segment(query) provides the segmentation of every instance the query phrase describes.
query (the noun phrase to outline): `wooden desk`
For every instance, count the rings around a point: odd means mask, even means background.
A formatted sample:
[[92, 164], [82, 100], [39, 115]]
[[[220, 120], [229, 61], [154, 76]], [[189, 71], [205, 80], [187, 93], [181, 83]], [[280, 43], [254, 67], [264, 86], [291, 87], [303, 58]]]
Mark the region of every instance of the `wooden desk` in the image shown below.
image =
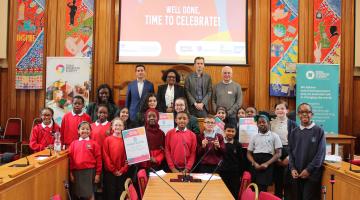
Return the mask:
[[59, 194], [63, 199], [67, 200], [67, 195], [64, 186], [64, 181], [68, 181], [68, 172], [69, 161], [67, 153], [60, 155], [55, 155], [43, 164], [39, 164], [35, 156], [38, 155], [49, 155], [49, 150], [44, 150], [44, 151], [33, 154], [28, 157], [30, 165], [32, 165], [29, 170], [13, 178], [9, 178], [9, 174], [14, 174], [23, 169], [19, 168], [8, 167], [14, 164], [26, 164], [27, 162], [25, 158], [20, 159], [2, 166], [0, 166], [0, 177], [2, 177], [2, 183], [0, 183], [0, 200], [49, 200], [52, 195]]
[[[163, 199], [170, 200], [177, 199], [183, 199], [167, 185], [158, 177], [150, 177], [149, 181], [146, 188], [144, 195], [144, 200], [156, 200]], [[234, 199], [233, 197], [222, 180], [211, 180], [204, 189], [199, 197], [199, 199], [207, 200], [212, 199], [219, 199], [223, 200]], [[188, 183], [190, 182], [180, 183], [170, 182], [170, 178], [176, 178], [178, 174], [176, 173], [169, 173], [162, 177], [165, 180], [183, 196], [187, 200], [194, 200], [201, 189], [204, 185], [206, 181], [202, 181], [201, 183]]]
[[[348, 200], [358, 200], [360, 196], [360, 173], [356, 173], [349, 171], [349, 163], [345, 162], [335, 163], [329, 163], [325, 162], [325, 168], [322, 180], [322, 185], [325, 185], [327, 191], [326, 195], [326, 199], [331, 199], [332, 188], [330, 182], [331, 175], [334, 175], [335, 182], [334, 185], [334, 198], [332, 199], [339, 200], [345, 199]], [[360, 169], [358, 166], [352, 165], [352, 169]]]
[[326, 134], [326, 142], [330, 144], [331, 144], [331, 153], [334, 154], [335, 152], [335, 144], [346, 144], [350, 145], [350, 158], [352, 161], [354, 157], [355, 145], [355, 139], [357, 138], [352, 136], [340, 134], [337, 135], [333, 134]]

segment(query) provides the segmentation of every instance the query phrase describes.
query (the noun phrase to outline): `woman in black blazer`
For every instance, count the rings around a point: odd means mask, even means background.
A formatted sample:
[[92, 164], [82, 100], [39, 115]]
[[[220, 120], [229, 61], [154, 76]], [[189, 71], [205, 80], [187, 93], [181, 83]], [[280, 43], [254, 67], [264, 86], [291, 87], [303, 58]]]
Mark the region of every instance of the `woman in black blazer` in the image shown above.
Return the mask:
[[178, 84], [180, 81], [180, 76], [176, 70], [174, 69], [169, 69], [163, 73], [162, 80], [167, 84], [159, 85], [158, 88], [157, 96], [158, 104], [158, 108], [159, 112], [161, 112], [166, 113], [164, 112], [172, 113], [174, 110], [174, 100], [180, 97], [185, 97], [185, 95], [184, 88]]

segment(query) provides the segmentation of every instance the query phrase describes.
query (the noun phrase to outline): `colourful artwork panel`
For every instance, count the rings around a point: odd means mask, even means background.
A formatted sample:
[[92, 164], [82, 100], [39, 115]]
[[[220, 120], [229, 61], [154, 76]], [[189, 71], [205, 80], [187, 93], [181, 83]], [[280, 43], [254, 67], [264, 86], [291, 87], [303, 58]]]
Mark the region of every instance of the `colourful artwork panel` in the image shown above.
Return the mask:
[[16, 89], [42, 89], [42, 84], [44, 57], [44, 20], [45, 0], [17, 0], [17, 16], [16, 27], [17, 27], [16, 34], [16, 80], [15, 84]]
[[93, 31], [94, 9], [94, 0], [67, 0], [66, 13], [66, 23], [65, 25], [66, 33], [64, 56], [77, 57], [92, 57], [93, 49]]
[[341, 0], [314, 0], [314, 55], [313, 60], [315, 63], [332, 64], [340, 64], [341, 46]]
[[271, 38], [270, 79], [270, 96], [280, 96], [295, 97], [296, 91], [296, 64], [298, 61], [298, 0], [271, 0]]

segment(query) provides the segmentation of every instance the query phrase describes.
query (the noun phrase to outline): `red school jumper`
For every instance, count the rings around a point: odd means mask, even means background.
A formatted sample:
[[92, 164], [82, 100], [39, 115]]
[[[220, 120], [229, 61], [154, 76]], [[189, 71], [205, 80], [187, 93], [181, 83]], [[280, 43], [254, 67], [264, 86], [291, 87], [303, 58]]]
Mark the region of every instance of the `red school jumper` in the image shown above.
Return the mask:
[[[177, 167], [181, 168], [185, 168], [191, 170], [195, 160], [196, 154], [196, 148], [197, 144], [196, 135], [191, 131], [186, 128], [182, 131], [175, 128], [169, 131], [166, 136], [165, 141], [165, 154], [168, 165], [170, 169]], [[185, 163], [185, 154], [186, 156], [186, 163]]]
[[91, 120], [89, 115], [83, 112], [79, 114], [75, 114], [72, 110], [72, 112], [69, 112], [63, 116], [61, 127], [61, 142], [68, 147], [73, 141], [78, 139], [79, 138], [78, 133], [78, 126], [82, 121], [86, 121], [90, 123], [91, 123]]
[[49, 125], [45, 125], [42, 123], [40, 124], [38, 124], [32, 128], [32, 130], [29, 145], [32, 150], [36, 152], [38, 152], [44, 150], [48, 145], [53, 144], [54, 144], [54, 138], [53, 134], [60, 131], [60, 127], [55, 123], [53, 123]]
[[103, 158], [105, 170], [106, 170], [114, 174], [116, 171], [120, 171], [122, 174], [126, 173], [128, 169], [128, 165], [125, 163], [126, 157], [125, 149], [123, 140], [122, 138], [111, 135], [111, 136], [106, 137], [103, 144]]
[[103, 144], [104, 141], [107, 136], [107, 132], [110, 132], [111, 123], [110, 123], [107, 121], [103, 123], [96, 122], [91, 124], [91, 131], [90, 138], [98, 143], [101, 148], [102, 148]]
[[98, 144], [93, 140], [88, 139], [90, 138], [85, 138], [87, 139], [82, 139], [76, 140], [72, 142], [69, 148], [70, 168], [71, 171], [76, 170], [91, 169], [95, 168], [96, 170], [96, 174], [99, 175], [101, 174], [102, 166], [101, 153], [101, 149]]

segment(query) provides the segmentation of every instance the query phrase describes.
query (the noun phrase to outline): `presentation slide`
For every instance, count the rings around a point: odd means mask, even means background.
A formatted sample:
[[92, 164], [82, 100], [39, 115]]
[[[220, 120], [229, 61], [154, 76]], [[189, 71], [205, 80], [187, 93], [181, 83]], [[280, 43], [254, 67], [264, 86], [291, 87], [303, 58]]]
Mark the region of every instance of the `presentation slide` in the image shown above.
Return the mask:
[[246, 0], [121, 0], [120, 19], [120, 36], [118, 61], [121, 63], [137, 63], [141, 62], [146, 63], [193, 63], [193, 59], [198, 56], [204, 56], [207, 64], [247, 64], [246, 53], [246, 32], [247, 8]]

